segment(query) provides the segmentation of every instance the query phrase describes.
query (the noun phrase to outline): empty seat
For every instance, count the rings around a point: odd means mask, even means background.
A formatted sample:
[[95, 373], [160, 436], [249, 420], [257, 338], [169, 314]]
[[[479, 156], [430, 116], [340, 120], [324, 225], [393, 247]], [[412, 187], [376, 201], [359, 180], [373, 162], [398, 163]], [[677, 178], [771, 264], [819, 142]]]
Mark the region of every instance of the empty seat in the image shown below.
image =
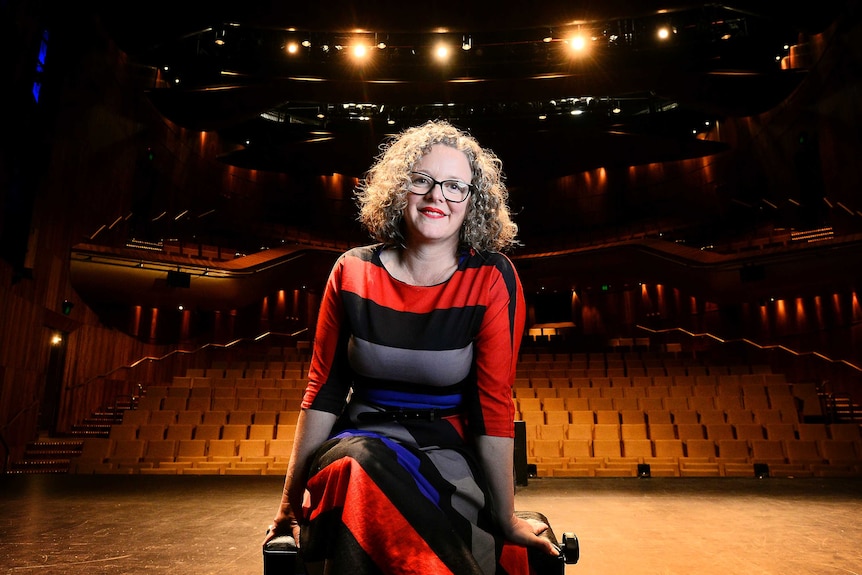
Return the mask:
[[135, 409], [131, 410], [126, 410], [123, 414], [122, 423], [132, 425], [141, 425], [149, 422], [150, 415], [150, 411], [146, 409]]
[[706, 433], [706, 438], [715, 440], [722, 439], [732, 439], [736, 438], [733, 425], [727, 424], [710, 424], [703, 426]]
[[218, 424], [208, 424], [204, 423], [195, 427], [194, 434], [194, 439], [205, 440], [212, 440], [220, 438], [221, 434], [222, 425]]
[[160, 424], [146, 424], [138, 427], [138, 438], [146, 440], [164, 440], [167, 426]]
[[794, 464], [807, 466], [823, 464], [825, 461], [824, 457], [820, 454], [818, 443], [816, 440], [793, 440], [783, 442], [788, 462]]
[[175, 440], [161, 439], [163, 440], [151, 440], [147, 442], [145, 451], [142, 460], [148, 462], [173, 461], [176, 455], [177, 441]]
[[532, 454], [533, 458], [540, 460], [548, 458], [555, 459], [562, 457], [561, 444], [561, 440], [553, 439], [536, 439], [530, 441]]
[[217, 440], [208, 440], [207, 447], [207, 456], [209, 460], [213, 460], [213, 458], [232, 459], [234, 458], [239, 459], [236, 451], [238, 442], [231, 439], [221, 439]]
[[829, 438], [829, 432], [826, 424], [820, 423], [801, 423], [797, 425], [797, 433], [800, 440], [824, 440]]
[[603, 439], [601, 440], [612, 439], [619, 441], [621, 436], [620, 433], [620, 425], [607, 423], [605, 424], [598, 424], [593, 426], [593, 438], [596, 440]]
[[621, 436], [623, 440], [628, 439], [648, 439], [647, 427], [645, 423], [621, 423], [620, 428]]
[[243, 440], [248, 438], [248, 431], [250, 426], [246, 424], [225, 424], [222, 428], [221, 439]]
[[796, 440], [797, 438], [795, 426], [789, 423], [771, 423], [763, 425], [767, 439], [778, 440]]
[[677, 439], [659, 439], [653, 440], [654, 456], [657, 459], [667, 459], [677, 461], [685, 456], [682, 440]]
[[684, 423], [682, 424], [675, 424], [678, 438], [683, 440], [694, 439], [705, 439], [704, 428], [700, 423]]
[[624, 439], [622, 442], [622, 456], [628, 458], [636, 458], [642, 462], [648, 458], [654, 457], [652, 440], [646, 439]]
[[676, 424], [696, 424], [700, 423], [700, 419], [696, 411], [687, 409], [677, 410], [671, 411], [672, 422]]
[[183, 440], [192, 439], [195, 427], [195, 425], [188, 423], [176, 423], [168, 426], [167, 425], [165, 438], [169, 440]]
[[860, 425], [856, 423], [834, 423], [829, 425], [829, 435], [831, 439], [838, 439], [858, 442], [862, 441], [862, 432], [860, 432]]
[[859, 466], [861, 463], [862, 453], [859, 453], [855, 442], [849, 440], [831, 439], [818, 440], [820, 452], [830, 465], [838, 465]]
[[684, 442], [686, 455], [687, 458], [708, 461], [714, 461], [716, 457], [716, 442], [710, 439], [690, 439]]
[[573, 423], [568, 426], [567, 435], [568, 439], [580, 439], [593, 440], [593, 423]]
[[677, 438], [675, 425], [668, 423], [660, 423], [654, 424], [650, 423], [648, 427], [648, 435], [651, 440], [662, 439], [675, 439]]
[[779, 464], [787, 463], [787, 460], [783, 441], [771, 440], [754, 440], [749, 442], [751, 447], [751, 458], [754, 463]]
[[715, 442], [717, 449], [717, 458], [725, 461], [732, 460], [732, 461], [745, 462], [749, 460], [750, 454], [750, 449], [748, 441], [733, 439], [723, 439]]
[[152, 424], [160, 424], [166, 426], [176, 422], [177, 410], [164, 409], [156, 412], [151, 412], [149, 423]]
[[747, 440], [755, 440], [766, 439], [764, 429], [762, 425], [758, 423], [750, 423], [746, 424], [738, 424], [734, 426], [736, 438]]

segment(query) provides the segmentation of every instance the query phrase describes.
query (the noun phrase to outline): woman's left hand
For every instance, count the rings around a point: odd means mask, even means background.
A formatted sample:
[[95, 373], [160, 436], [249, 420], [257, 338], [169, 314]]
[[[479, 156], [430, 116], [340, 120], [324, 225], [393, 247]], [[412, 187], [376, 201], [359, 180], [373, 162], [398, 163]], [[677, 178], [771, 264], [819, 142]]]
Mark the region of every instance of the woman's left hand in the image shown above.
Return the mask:
[[511, 522], [505, 526], [507, 539], [512, 542], [521, 545], [541, 548], [550, 555], [555, 556], [559, 556], [559, 550], [546, 538], [539, 536], [549, 528], [548, 525], [540, 521], [533, 519], [523, 519], [513, 514], [511, 518]]

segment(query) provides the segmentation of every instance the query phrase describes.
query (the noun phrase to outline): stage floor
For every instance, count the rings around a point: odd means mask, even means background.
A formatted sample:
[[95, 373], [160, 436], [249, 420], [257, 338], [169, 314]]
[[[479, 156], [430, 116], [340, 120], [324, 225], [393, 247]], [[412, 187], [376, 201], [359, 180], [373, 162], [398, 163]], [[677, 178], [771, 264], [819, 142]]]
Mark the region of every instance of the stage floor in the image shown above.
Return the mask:
[[[566, 575], [846, 575], [862, 573], [862, 481], [857, 479], [655, 478], [536, 478], [516, 491], [518, 509], [540, 511], [549, 518], [558, 537], [567, 530], [579, 536], [581, 561], [566, 568]], [[145, 476], [24, 475], [0, 477], [0, 572], [7, 574], [72, 575], [166, 573], [188, 575], [262, 575], [261, 542], [281, 495], [282, 480], [278, 477], [218, 476]]]

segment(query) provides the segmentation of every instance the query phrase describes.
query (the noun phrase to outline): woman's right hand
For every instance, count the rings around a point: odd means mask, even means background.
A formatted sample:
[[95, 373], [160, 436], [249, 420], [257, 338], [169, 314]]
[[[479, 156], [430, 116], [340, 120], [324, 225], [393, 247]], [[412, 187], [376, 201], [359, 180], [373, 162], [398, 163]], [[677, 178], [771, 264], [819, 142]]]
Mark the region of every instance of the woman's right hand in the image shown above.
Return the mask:
[[297, 549], [300, 545], [300, 528], [298, 522], [292, 517], [285, 520], [276, 521], [268, 527], [262, 545], [266, 546], [266, 543], [275, 538], [284, 535], [291, 535], [295, 542]]

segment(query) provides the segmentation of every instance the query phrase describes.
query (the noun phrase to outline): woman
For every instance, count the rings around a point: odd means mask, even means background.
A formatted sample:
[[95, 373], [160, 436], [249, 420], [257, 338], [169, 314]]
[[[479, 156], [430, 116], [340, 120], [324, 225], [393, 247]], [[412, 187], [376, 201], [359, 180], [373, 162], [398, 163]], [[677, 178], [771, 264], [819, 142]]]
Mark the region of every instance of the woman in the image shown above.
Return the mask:
[[313, 354], [282, 500], [266, 540], [283, 533], [296, 536], [309, 572], [459, 574], [528, 573], [525, 546], [537, 546], [556, 556], [553, 546], [539, 535], [547, 526], [514, 516], [513, 452], [514, 416], [511, 389], [525, 316], [522, 287], [510, 260], [500, 252], [516, 244], [517, 226], [511, 221], [499, 158], [467, 134], [439, 120], [406, 130], [386, 145], [357, 192], [361, 222], [379, 243], [345, 252], [334, 265], [322, 299]]

